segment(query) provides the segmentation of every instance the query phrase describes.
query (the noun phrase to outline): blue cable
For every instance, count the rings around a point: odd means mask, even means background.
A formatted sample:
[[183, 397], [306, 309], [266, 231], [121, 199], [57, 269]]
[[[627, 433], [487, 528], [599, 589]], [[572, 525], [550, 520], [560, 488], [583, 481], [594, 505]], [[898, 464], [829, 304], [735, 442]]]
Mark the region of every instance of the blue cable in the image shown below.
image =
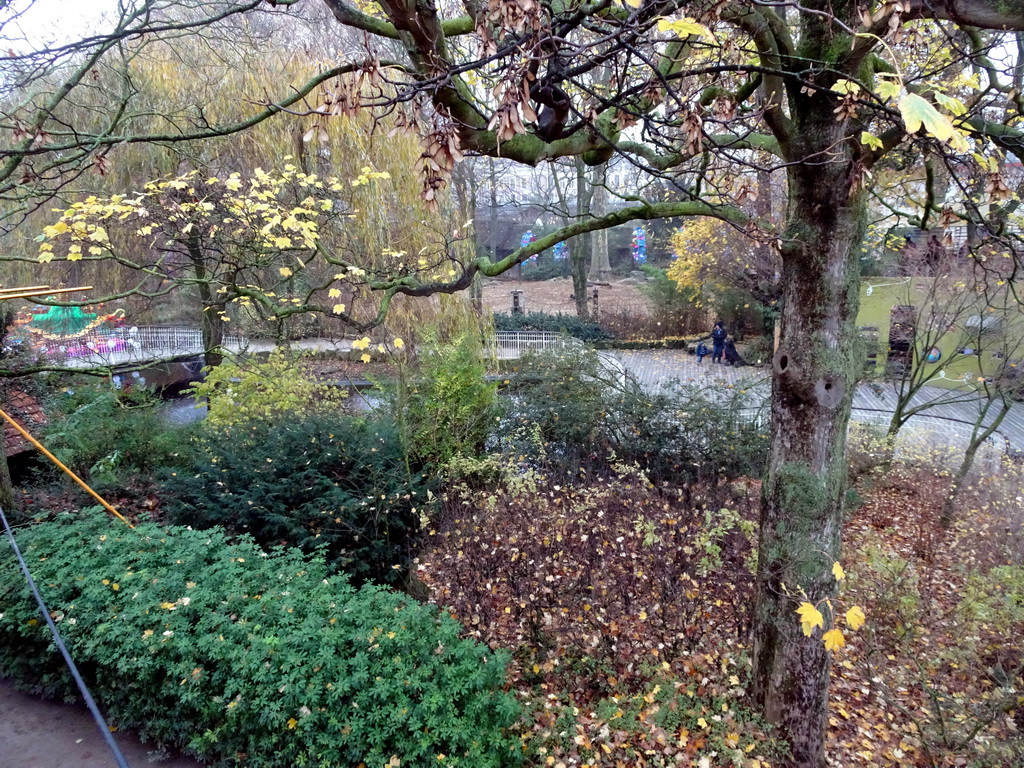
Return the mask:
[[114, 754], [118, 768], [130, 768], [112, 736], [110, 729], [98, 708], [63, 641], [57, 628], [42, 598], [22, 556], [2, 507], [0, 507], [0, 518], [22, 571], [56, 643], [62, 654], [78, 687], [106, 742]]

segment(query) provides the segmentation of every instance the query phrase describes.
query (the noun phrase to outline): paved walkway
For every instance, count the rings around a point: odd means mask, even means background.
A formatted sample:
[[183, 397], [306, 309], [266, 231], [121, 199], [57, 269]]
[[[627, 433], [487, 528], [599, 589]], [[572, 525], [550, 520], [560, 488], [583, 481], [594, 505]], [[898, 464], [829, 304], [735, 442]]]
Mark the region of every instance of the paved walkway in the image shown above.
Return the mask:
[[[17, 691], [9, 681], [0, 680], [0, 768], [115, 768], [117, 761], [85, 706], [50, 702]], [[135, 736], [127, 732], [116, 732], [115, 738], [129, 766], [139, 768], [152, 765], [150, 758], [151, 747], [143, 746]], [[200, 763], [176, 754], [156, 764], [162, 768], [200, 768]]]
[[[768, 396], [770, 384], [770, 371], [764, 366], [733, 367], [712, 364], [709, 357], [698, 365], [695, 356], [681, 350], [619, 350], [611, 353], [649, 391], [662, 390], [676, 382], [685, 385], [699, 385], [713, 387], [739, 384], [750, 388], [753, 393]], [[956, 449], [966, 445], [977, 416], [977, 405], [973, 402], [964, 402], [961, 395], [950, 390], [924, 387], [911, 404], [935, 403], [921, 415], [913, 417], [906, 427], [908, 439], [921, 439], [921, 435], [928, 433], [931, 444]], [[887, 426], [898, 399], [892, 385], [884, 383], [862, 383], [854, 395], [853, 420]], [[1024, 404], [1016, 402], [997, 431], [1005, 443], [996, 447], [1024, 453]]]

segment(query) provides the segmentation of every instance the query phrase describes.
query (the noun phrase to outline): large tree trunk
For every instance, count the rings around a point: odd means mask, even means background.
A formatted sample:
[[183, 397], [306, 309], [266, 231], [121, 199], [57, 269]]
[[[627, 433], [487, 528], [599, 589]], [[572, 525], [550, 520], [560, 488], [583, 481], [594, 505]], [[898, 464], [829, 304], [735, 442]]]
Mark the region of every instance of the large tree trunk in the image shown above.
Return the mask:
[[790, 743], [795, 761], [800, 766], [823, 766], [830, 662], [819, 628], [808, 638], [802, 632], [795, 609], [803, 598], [819, 605], [828, 629], [832, 618], [823, 599], [833, 595], [836, 585], [830, 568], [839, 555], [846, 472], [845, 451], [847, 427], [861, 353], [854, 328], [859, 296], [858, 247], [863, 234], [863, 200], [856, 188], [854, 159], [850, 157], [827, 102], [797, 132], [802, 145], [792, 149], [802, 157], [831, 155], [829, 162], [790, 166], [788, 219], [783, 244], [783, 311], [780, 346], [773, 359], [772, 434], [769, 465], [763, 489], [754, 636], [754, 693], [766, 716]]
[[222, 346], [224, 335], [224, 324], [223, 316], [225, 306], [213, 289], [212, 277], [209, 273], [198, 239], [193, 239], [188, 245], [188, 250], [202, 307], [200, 324], [202, 341], [204, 352], [204, 365], [208, 367], [217, 367], [223, 360]]
[[197, 275], [201, 280], [198, 284], [198, 290], [202, 304], [201, 321], [201, 335], [204, 352], [204, 365], [208, 367], [217, 367], [223, 360], [223, 353], [222, 348], [225, 324], [223, 318], [225, 307], [223, 303], [218, 302], [210, 284], [202, 279], [205, 275], [205, 270], [197, 266], [196, 271]]
[[[224, 335], [224, 322], [222, 318], [222, 313], [225, 309], [222, 304], [208, 303], [204, 296], [201, 327], [204, 352], [204, 365], [208, 367], [215, 367], [221, 364], [224, 356], [222, 347]], [[201, 288], [200, 293], [204, 293]]]

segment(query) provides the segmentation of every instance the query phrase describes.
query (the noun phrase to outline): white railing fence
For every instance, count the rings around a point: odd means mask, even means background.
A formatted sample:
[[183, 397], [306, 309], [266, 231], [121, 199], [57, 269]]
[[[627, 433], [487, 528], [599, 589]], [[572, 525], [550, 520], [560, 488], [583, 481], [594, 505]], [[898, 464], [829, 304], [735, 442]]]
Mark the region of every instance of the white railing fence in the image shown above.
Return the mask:
[[[48, 340], [42, 349], [46, 356], [75, 367], [87, 367], [93, 365], [119, 365], [204, 354], [205, 350], [201, 331], [195, 328], [142, 326], [111, 329], [98, 329], [75, 338], [62, 340]], [[222, 347], [234, 350], [242, 348], [246, 343], [244, 338], [232, 335], [223, 337]]]
[[495, 335], [492, 346], [492, 353], [498, 360], [512, 360], [520, 358], [526, 352], [579, 349], [584, 346], [582, 342], [567, 335], [543, 331], [497, 331]]

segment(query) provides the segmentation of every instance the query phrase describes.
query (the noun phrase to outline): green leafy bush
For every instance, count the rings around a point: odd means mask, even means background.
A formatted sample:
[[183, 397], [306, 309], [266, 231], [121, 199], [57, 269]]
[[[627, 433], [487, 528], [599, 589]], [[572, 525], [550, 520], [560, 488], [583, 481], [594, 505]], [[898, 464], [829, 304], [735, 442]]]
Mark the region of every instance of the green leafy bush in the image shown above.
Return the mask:
[[423, 349], [416, 368], [402, 368], [400, 377], [391, 385], [388, 407], [402, 428], [411, 461], [418, 465], [443, 466], [457, 456], [474, 456], [481, 452], [497, 418], [497, 389], [495, 384], [487, 382], [482, 346], [476, 333], [467, 330], [450, 344], [439, 344]]
[[612, 361], [591, 351], [570, 351], [557, 354], [532, 355], [522, 359], [518, 373], [511, 379], [509, 416], [504, 425], [506, 450], [517, 455], [527, 455], [543, 462], [548, 471], [571, 476], [586, 467], [607, 470], [609, 457], [639, 465], [654, 482], [675, 484], [716, 483], [738, 476], [759, 476], [767, 456], [768, 436], [765, 427], [754, 418], [759, 407], [759, 396], [742, 387], [723, 387], [717, 390], [682, 385], [656, 394], [647, 393], [635, 378]]
[[[117, 725], [137, 729], [144, 738], [189, 749], [205, 760], [251, 768], [373, 766], [494, 768], [517, 763], [517, 742], [504, 731], [518, 720], [518, 704], [504, 691], [506, 656], [460, 636], [461, 626], [447, 615], [380, 586], [352, 587], [343, 575], [330, 575], [322, 558], [308, 559], [292, 548], [268, 555], [247, 538], [231, 544], [221, 531], [204, 532], [144, 524], [134, 531], [102, 517], [97, 509], [57, 523], [44, 523], [19, 533], [18, 540], [68, 646], [107, 716]], [[14, 678], [23, 688], [68, 698], [74, 688], [10, 552], [5, 547], [0, 585], [0, 675]]]
[[338, 412], [348, 393], [312, 378], [300, 365], [301, 357], [279, 349], [273, 352], [265, 359], [227, 359], [219, 366], [204, 369], [205, 379], [191, 386], [193, 396], [208, 398], [207, 424], [219, 428], [246, 427], [255, 421], [272, 422], [287, 414], [324, 413]]
[[204, 528], [220, 525], [235, 533], [248, 533], [263, 545], [286, 544], [308, 552], [323, 547], [327, 558], [359, 581], [369, 578], [394, 583], [402, 576], [408, 557], [408, 544], [416, 519], [415, 508], [426, 502], [426, 486], [422, 477], [408, 473], [399, 433], [388, 421], [351, 417], [313, 415], [292, 421], [255, 422], [245, 430], [210, 430], [204, 433], [194, 461], [189, 467], [163, 474], [164, 507], [173, 523]]
[[586, 342], [608, 340], [613, 337], [598, 323], [585, 321], [574, 315], [537, 313], [519, 314], [499, 314], [494, 315], [495, 331], [544, 331], [556, 333], [563, 333]]
[[189, 430], [170, 426], [160, 412], [160, 400], [149, 390], [139, 389], [124, 391], [115, 390], [109, 384], [97, 385], [91, 383], [74, 387], [55, 397], [50, 406], [56, 410], [42, 434], [42, 442], [65, 464], [96, 487], [105, 488], [121, 484], [133, 478], [146, 477], [158, 468], [176, 465], [187, 460]]

